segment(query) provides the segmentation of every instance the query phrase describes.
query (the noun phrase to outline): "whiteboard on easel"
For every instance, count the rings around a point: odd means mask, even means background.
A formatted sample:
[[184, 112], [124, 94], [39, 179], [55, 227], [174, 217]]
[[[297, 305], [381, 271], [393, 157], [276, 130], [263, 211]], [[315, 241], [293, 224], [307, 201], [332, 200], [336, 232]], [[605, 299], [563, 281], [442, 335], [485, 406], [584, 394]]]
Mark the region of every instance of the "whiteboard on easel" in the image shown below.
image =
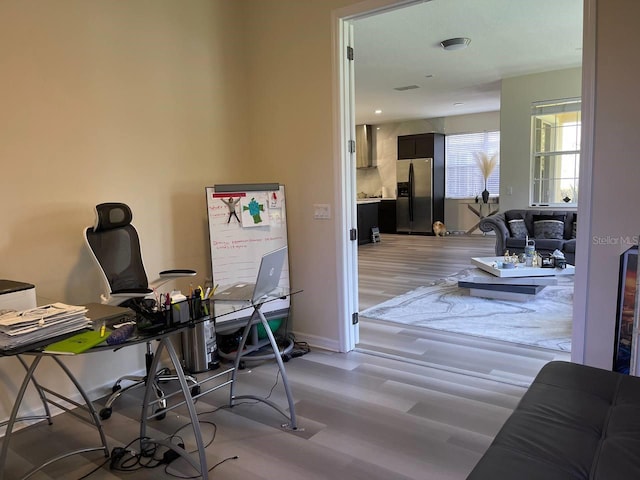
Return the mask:
[[[218, 185], [206, 188], [212, 273], [213, 283], [221, 289], [239, 282], [255, 283], [262, 255], [287, 245], [286, 205], [284, 186], [277, 184], [235, 184], [233, 185]], [[264, 304], [262, 310], [265, 314], [289, 308], [289, 297]], [[289, 274], [288, 261], [285, 261], [279, 286], [285, 288], [289, 288]], [[240, 313], [222, 317], [220, 321], [229, 320], [246, 317], [248, 312]]]

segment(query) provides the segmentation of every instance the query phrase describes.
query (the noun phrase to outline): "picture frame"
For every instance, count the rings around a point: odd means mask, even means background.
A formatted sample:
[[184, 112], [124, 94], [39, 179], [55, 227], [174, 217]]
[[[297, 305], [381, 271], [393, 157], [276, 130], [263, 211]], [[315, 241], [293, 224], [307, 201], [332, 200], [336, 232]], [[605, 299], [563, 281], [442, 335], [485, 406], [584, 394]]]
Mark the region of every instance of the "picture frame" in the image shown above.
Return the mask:
[[615, 342], [614, 347], [613, 370], [625, 374], [637, 374], [637, 343], [634, 332], [638, 330], [633, 326], [638, 324], [639, 307], [637, 299], [638, 293], [638, 246], [634, 245], [620, 255], [620, 262], [617, 303]]
[[630, 373], [635, 376], [640, 376], [640, 301], [640, 272], [637, 272], [636, 277], [636, 283], [634, 305], [634, 316], [632, 330], [632, 345], [630, 363]]

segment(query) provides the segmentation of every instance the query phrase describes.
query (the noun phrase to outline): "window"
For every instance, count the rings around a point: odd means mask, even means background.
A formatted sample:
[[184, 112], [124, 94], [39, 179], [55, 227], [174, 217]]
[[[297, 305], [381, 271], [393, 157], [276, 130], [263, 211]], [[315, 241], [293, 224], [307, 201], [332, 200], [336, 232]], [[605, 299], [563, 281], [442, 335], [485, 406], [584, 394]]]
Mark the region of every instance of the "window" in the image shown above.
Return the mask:
[[568, 99], [533, 103], [532, 108], [532, 150], [531, 173], [531, 204], [535, 206], [542, 205], [576, 205], [578, 198], [578, 182], [580, 151], [581, 121], [581, 102], [579, 98]]
[[474, 198], [480, 195], [485, 188], [483, 176], [475, 157], [477, 153], [484, 153], [489, 156], [497, 155], [498, 162], [487, 182], [487, 189], [493, 197], [499, 195], [500, 171], [499, 165], [500, 131], [449, 135], [445, 136], [446, 169], [445, 173], [446, 181], [445, 194], [446, 198]]

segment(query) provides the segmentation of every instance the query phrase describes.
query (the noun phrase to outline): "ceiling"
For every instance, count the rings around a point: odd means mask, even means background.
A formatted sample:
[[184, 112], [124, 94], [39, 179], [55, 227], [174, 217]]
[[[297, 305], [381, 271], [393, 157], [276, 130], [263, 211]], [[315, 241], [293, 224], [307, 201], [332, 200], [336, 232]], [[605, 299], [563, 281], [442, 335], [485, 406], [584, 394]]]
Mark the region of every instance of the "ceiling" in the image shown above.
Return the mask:
[[[503, 78], [581, 66], [582, 57], [582, 16], [583, 0], [432, 0], [426, 2], [354, 20], [355, 80], [356, 123], [378, 124], [403, 120], [422, 119], [500, 110], [500, 85]], [[472, 41], [465, 50], [444, 51], [439, 42], [452, 37], [468, 37]], [[395, 89], [409, 86], [420, 87], [401, 91]], [[374, 114], [375, 109], [383, 110], [381, 114]]]

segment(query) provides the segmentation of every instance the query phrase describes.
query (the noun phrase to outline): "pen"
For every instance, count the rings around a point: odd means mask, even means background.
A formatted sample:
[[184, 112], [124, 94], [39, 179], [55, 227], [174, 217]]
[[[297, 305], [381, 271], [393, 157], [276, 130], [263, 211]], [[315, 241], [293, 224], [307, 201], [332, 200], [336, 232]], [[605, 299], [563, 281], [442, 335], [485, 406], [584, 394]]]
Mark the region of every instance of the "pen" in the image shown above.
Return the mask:
[[220, 284], [216, 284], [207, 298], [211, 298], [215, 293], [215, 292], [217, 289], [219, 285]]
[[105, 336], [106, 327], [104, 322], [103, 322], [100, 329], [100, 336], [101, 338]]

